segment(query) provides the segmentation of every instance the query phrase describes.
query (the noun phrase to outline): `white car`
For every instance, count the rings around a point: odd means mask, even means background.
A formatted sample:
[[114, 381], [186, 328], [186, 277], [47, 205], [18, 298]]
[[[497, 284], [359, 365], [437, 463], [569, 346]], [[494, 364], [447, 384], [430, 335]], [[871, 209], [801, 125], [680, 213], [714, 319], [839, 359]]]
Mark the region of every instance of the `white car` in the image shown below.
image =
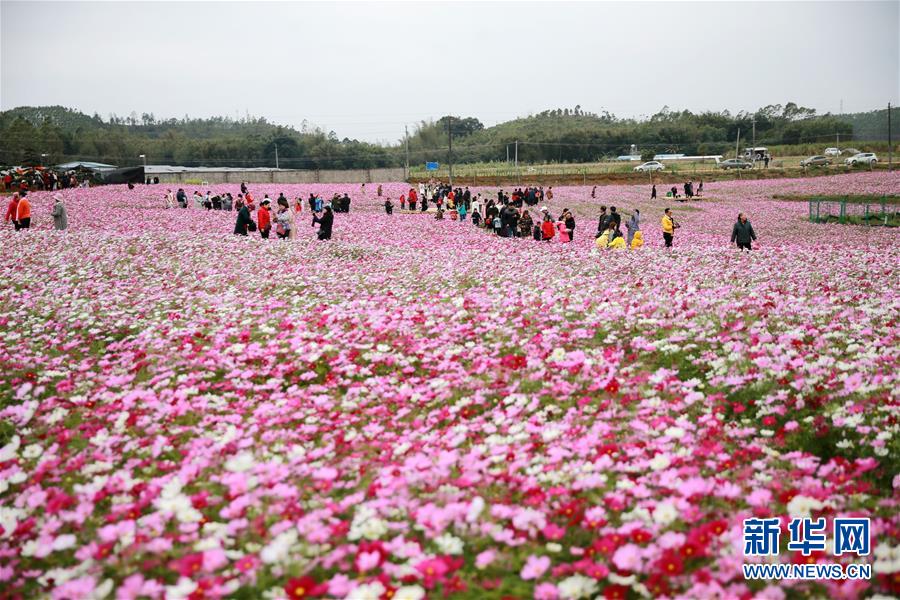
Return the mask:
[[858, 164], [866, 164], [871, 165], [878, 162], [877, 156], [873, 153], [867, 153], [863, 152], [854, 155], [844, 160], [845, 165], [852, 166]]
[[822, 153], [826, 156], [840, 156], [841, 152], [839, 148], [833, 147], [829, 148], [826, 148], [824, 152]]
[[665, 168], [663, 164], [657, 161], [650, 161], [642, 164], [633, 168], [634, 172], [638, 172], [659, 171]]

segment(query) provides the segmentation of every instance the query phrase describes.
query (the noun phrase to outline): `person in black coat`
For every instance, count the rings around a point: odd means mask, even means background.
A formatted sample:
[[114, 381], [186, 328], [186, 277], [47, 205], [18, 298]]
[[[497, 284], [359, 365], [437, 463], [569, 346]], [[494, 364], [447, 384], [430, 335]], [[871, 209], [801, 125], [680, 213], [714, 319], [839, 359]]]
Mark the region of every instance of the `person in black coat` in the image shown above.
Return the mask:
[[739, 213], [737, 221], [734, 225], [731, 238], [731, 243], [736, 243], [739, 249], [744, 250], [751, 250], [751, 242], [757, 239], [751, 224], [743, 213]]
[[651, 194], [650, 198], [652, 199], [656, 199], [657, 197], [657, 195], [656, 184], [652, 185]]
[[607, 230], [610, 219], [610, 215], [606, 213], [606, 206], [600, 206], [600, 215], [598, 221], [598, 227], [597, 232], [595, 237], [599, 237]]
[[610, 206], [610, 213], [608, 217], [607, 226], [610, 222], [614, 224], [616, 230], [619, 230], [621, 225], [621, 214], [617, 212], [616, 206]]
[[238, 212], [237, 218], [234, 230], [234, 234], [238, 235], [247, 236], [248, 234], [248, 226], [252, 220], [249, 209], [244, 204]]
[[564, 221], [565, 226], [569, 233], [570, 241], [574, 241], [574, 231], [576, 224], [574, 217], [570, 211], [565, 207], [562, 217]]
[[314, 216], [313, 221], [313, 225], [319, 222], [318, 240], [330, 240], [332, 235], [332, 230], [334, 217], [330, 206], [326, 206], [321, 217], [317, 216]]

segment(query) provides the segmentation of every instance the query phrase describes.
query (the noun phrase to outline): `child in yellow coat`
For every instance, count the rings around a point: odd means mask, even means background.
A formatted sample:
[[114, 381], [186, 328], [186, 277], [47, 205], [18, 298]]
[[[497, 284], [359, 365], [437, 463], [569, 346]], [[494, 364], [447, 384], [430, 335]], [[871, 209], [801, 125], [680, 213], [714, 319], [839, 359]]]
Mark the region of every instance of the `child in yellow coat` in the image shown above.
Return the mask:
[[635, 231], [633, 239], [631, 245], [632, 250], [640, 248], [644, 244], [643, 240], [642, 231]]
[[613, 241], [609, 243], [608, 248], [613, 249], [626, 249], [626, 243], [623, 237], [615, 237]]

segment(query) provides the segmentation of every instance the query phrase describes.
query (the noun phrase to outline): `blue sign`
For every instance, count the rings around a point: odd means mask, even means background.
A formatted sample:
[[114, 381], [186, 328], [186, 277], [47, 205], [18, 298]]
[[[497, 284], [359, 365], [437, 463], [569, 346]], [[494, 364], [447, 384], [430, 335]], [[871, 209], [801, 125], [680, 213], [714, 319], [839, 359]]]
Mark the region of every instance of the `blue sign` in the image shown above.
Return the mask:
[[439, 163], [435, 162], [426, 162], [425, 168], [429, 171], [433, 171], [438, 170], [439, 166]]

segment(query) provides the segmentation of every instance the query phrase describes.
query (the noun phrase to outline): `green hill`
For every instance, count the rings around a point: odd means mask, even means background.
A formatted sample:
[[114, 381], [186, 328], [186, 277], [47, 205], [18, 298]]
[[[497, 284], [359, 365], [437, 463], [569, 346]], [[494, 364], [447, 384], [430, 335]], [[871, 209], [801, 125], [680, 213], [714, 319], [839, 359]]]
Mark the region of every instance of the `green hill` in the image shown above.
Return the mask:
[[[265, 118], [232, 119], [228, 117], [159, 119], [152, 114], [102, 117], [58, 106], [20, 107], [0, 113], [0, 164], [41, 163], [41, 154], [49, 154], [48, 163], [80, 159], [123, 165], [141, 164], [138, 156], [145, 153], [150, 163], [192, 166], [274, 166], [276, 149], [282, 168], [323, 169], [369, 168], [404, 165], [406, 155], [404, 143], [385, 146], [349, 139], [315, 128], [300, 131], [268, 122]], [[858, 140], [885, 140], [887, 132], [886, 109], [846, 115], [817, 115], [815, 111], [792, 103], [768, 106], [751, 113], [670, 111], [666, 108], [646, 120], [623, 119], [609, 113], [597, 114], [584, 111], [580, 107], [548, 110], [485, 128], [476, 117], [452, 117], [454, 163], [505, 161], [508, 150], [512, 158], [518, 140], [518, 158], [521, 163], [590, 162], [629, 153], [631, 144], [648, 153], [725, 154], [733, 150], [739, 130], [743, 141], [750, 142], [754, 120], [758, 145], [792, 147], [797, 154], [819, 152], [840, 134], [842, 144]], [[446, 160], [449, 115], [434, 121], [421, 122], [409, 141], [411, 164]], [[894, 121], [900, 123], [900, 109], [893, 109]]]

